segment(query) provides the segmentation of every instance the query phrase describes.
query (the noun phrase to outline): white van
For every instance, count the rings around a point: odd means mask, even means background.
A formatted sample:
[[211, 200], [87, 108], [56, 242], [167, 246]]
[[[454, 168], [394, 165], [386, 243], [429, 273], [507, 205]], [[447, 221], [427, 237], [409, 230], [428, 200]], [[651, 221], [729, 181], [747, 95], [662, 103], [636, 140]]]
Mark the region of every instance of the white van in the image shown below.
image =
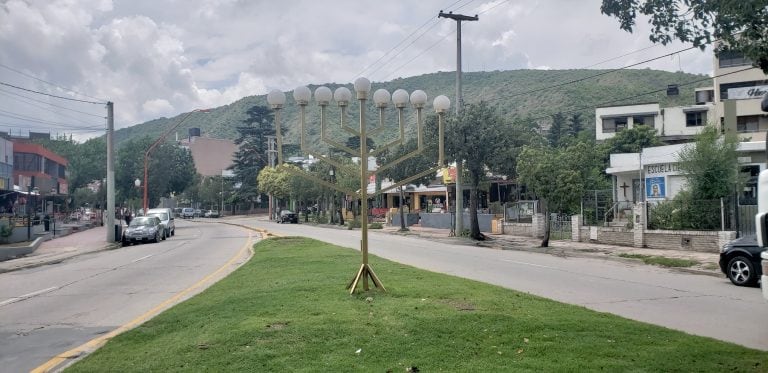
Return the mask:
[[154, 209], [149, 209], [147, 212], [147, 216], [157, 216], [161, 220], [161, 224], [164, 226], [164, 230], [163, 239], [170, 237], [175, 235], [175, 227], [173, 210], [170, 208], [156, 208]]

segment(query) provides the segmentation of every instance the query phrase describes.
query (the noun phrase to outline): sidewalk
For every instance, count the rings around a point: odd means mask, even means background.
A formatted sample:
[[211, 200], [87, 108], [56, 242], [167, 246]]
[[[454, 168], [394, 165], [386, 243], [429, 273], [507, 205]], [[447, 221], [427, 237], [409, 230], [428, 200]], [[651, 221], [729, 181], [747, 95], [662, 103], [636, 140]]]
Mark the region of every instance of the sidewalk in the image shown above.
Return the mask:
[[608, 260], [625, 261], [636, 263], [642, 263], [641, 259], [626, 258], [619, 255], [643, 255], [673, 259], [691, 260], [698, 264], [688, 267], [674, 267], [677, 270], [720, 277], [724, 277], [719, 268], [719, 253], [673, 250], [665, 250], [590, 243], [586, 242], [575, 242], [568, 240], [550, 240], [548, 249], [540, 247], [541, 240], [529, 237], [498, 234], [486, 234], [487, 241], [476, 241], [461, 237], [449, 237], [449, 230], [414, 226], [408, 227], [409, 231], [405, 232], [399, 232], [399, 227], [385, 226], [384, 231], [391, 234], [407, 235], [456, 244], [460, 242], [470, 245], [502, 250], [518, 250], [542, 253], [564, 257], [588, 257]]
[[76, 256], [120, 246], [119, 243], [108, 243], [106, 237], [107, 231], [105, 226], [97, 226], [97, 227], [75, 232], [62, 237], [58, 236], [49, 240], [42, 242], [36, 251], [26, 256], [19, 258], [0, 262], [0, 273], [13, 271], [25, 268], [28, 268], [57, 263], [69, 258]]

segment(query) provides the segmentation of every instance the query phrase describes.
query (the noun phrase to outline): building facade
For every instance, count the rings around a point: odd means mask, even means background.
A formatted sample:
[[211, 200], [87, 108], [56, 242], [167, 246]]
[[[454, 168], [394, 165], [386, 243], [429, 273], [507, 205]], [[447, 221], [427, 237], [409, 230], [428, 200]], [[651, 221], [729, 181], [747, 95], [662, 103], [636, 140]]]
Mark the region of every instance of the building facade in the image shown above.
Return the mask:
[[613, 194], [615, 203], [626, 205], [642, 201], [660, 201], [673, 198], [677, 193], [685, 188], [685, 179], [678, 166], [678, 153], [707, 125], [715, 126], [723, 133], [735, 133], [742, 141], [738, 147], [740, 168], [747, 182], [742, 193], [740, 203], [752, 203], [756, 194], [756, 175], [766, 167], [765, 142], [768, 127], [768, 116], [760, 107], [761, 100], [768, 92], [768, 76], [739, 53], [726, 51], [714, 57], [714, 70], [713, 87], [696, 89], [694, 104], [685, 106], [662, 108], [656, 103], [601, 107], [596, 108], [596, 140], [601, 141], [609, 139], [622, 130], [645, 124], [654, 128], [662, 141], [670, 145], [643, 149], [640, 153], [611, 154], [606, 174], [613, 176]]

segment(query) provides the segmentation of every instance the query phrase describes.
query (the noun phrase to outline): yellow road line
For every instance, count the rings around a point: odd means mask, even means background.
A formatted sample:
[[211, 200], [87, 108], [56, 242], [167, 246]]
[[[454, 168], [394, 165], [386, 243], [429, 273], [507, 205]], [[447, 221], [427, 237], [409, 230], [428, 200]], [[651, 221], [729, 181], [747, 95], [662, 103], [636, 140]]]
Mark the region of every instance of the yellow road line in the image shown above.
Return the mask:
[[150, 310], [136, 318], [112, 331], [106, 334], [91, 340], [81, 345], [63, 353], [59, 354], [45, 363], [32, 370], [31, 373], [38, 373], [49, 372], [65, 361], [75, 358], [86, 352], [95, 350], [100, 347], [112, 338], [139, 325], [155, 316], [167, 308], [173, 305], [181, 299], [206, 283], [229, 267], [247, 251], [252, 249], [252, 240], [253, 236], [249, 231], [248, 240], [246, 243], [230, 260], [215, 271], [193, 285], [156, 306]]

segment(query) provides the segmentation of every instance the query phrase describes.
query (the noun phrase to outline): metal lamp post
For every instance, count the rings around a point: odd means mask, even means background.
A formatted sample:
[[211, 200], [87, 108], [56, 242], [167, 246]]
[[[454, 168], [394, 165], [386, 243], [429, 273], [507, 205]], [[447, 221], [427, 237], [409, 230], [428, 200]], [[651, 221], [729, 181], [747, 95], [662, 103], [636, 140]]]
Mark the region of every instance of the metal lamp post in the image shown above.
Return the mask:
[[[368, 170], [368, 157], [378, 155], [387, 150], [405, 143], [405, 127], [404, 110], [409, 101], [416, 114], [417, 148], [395, 160], [380, 166], [378, 172], [394, 167], [401, 162], [424, 152], [422, 111], [427, 101], [427, 94], [420, 90], [415, 90], [410, 95], [404, 90], [398, 89], [392, 95], [385, 89], [376, 90], [373, 95], [374, 102], [379, 111], [379, 120], [377, 126], [369, 130], [365, 118], [366, 104], [371, 88], [371, 82], [365, 78], [359, 78], [353, 83], [359, 105], [359, 128], [349, 127], [346, 122], [347, 108], [352, 98], [352, 92], [346, 87], [337, 88], [332, 94], [329, 88], [322, 86], [315, 90], [315, 100], [320, 109], [320, 139], [312, 144], [323, 143], [350, 156], [360, 158], [360, 182], [358, 191], [346, 189], [333, 182], [297, 169], [289, 167], [283, 168], [288, 172], [307, 178], [328, 187], [360, 198], [361, 206], [361, 245], [362, 263], [355, 276], [347, 287], [353, 294], [361, 279], [365, 291], [369, 290], [369, 278], [380, 290], [387, 291], [370, 266], [368, 259], [368, 179], [374, 173]], [[311, 91], [306, 86], [300, 86], [293, 91], [293, 96], [300, 109], [299, 121], [300, 147], [305, 154], [310, 155], [321, 162], [328, 163], [334, 170], [350, 169], [350, 166], [339, 162], [329, 156], [322, 157], [307, 145], [305, 126], [306, 108], [312, 97]], [[451, 101], [445, 96], [438, 96], [433, 103], [439, 118], [439, 158], [436, 166], [375, 192], [381, 193], [433, 173], [443, 166], [444, 121], [443, 117]], [[332, 98], [336, 102], [341, 112], [340, 123], [341, 129], [359, 139], [360, 149], [353, 149], [333, 139], [326, 132], [327, 127], [326, 110]], [[399, 133], [397, 138], [370, 151], [367, 142], [370, 136], [385, 130], [385, 112], [391, 101], [398, 113]], [[283, 92], [275, 90], [268, 94], [267, 100], [275, 112], [275, 128], [277, 143], [277, 165], [283, 164], [282, 146], [283, 142], [280, 120], [280, 111], [285, 103], [285, 96]]]

